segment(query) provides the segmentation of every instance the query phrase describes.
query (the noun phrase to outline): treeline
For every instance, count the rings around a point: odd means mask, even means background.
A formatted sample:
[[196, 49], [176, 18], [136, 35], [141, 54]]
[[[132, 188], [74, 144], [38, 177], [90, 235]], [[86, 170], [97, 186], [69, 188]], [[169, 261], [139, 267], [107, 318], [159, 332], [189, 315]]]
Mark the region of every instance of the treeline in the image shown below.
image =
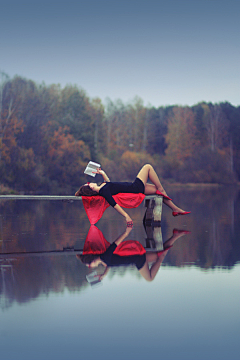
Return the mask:
[[62, 89], [59, 85], [38, 85], [32, 81], [16, 76], [12, 80], [5, 73], [0, 73], [0, 151], [1, 193], [9, 188], [27, 193], [72, 194], [81, 183], [86, 180], [83, 172], [88, 160], [99, 161], [112, 180], [133, 179], [142, 165], [147, 162], [154, 165], [161, 176], [169, 181], [186, 182], [201, 182], [234, 183], [240, 179], [240, 107], [234, 107], [228, 102], [216, 104], [203, 102], [191, 107], [186, 106], [144, 107], [142, 99], [136, 98], [132, 103], [124, 104], [120, 99], [114, 102], [109, 99], [104, 107], [100, 99], [90, 99], [83, 90], [74, 85], [69, 85]]

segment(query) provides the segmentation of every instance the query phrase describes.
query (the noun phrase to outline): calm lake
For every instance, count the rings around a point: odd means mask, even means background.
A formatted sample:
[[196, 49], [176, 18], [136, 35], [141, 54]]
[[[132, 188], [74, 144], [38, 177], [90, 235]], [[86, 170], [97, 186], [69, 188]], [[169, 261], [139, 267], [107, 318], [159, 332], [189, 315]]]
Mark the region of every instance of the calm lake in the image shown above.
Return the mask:
[[[144, 279], [134, 265], [112, 267], [100, 283], [91, 283], [88, 275], [94, 272], [80, 261], [73, 250], [82, 250], [86, 239], [92, 230], [81, 201], [13, 200], [0, 200], [0, 352], [2, 360], [82, 359], [131, 359], [136, 360], [156, 358], [168, 360], [184, 359], [188, 360], [239, 360], [240, 340], [240, 238], [240, 193], [238, 188], [215, 187], [194, 189], [168, 191], [176, 203], [186, 210], [191, 211], [191, 215], [174, 218], [167, 207], [163, 206], [161, 228], [156, 229], [159, 243], [154, 243], [150, 230], [143, 227], [144, 204], [128, 211], [134, 222], [134, 227], [126, 240], [138, 240], [150, 253], [161, 247], [161, 237], [164, 243], [180, 230], [185, 230], [167, 253], [153, 281], [149, 282]], [[125, 229], [125, 221], [112, 208], [108, 208], [94, 230], [111, 244]], [[99, 274], [103, 274], [104, 268], [100, 265], [95, 271]]]

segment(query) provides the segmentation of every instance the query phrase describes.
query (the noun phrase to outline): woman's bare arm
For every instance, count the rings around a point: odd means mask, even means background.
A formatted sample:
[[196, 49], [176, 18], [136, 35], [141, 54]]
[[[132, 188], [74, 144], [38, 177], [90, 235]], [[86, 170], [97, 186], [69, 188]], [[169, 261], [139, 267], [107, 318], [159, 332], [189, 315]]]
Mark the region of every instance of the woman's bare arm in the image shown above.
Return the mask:
[[100, 168], [99, 169], [98, 168], [96, 172], [93, 173], [100, 174], [102, 175], [105, 182], [110, 182], [110, 180], [106, 173]]
[[127, 227], [124, 233], [121, 235], [114, 241], [117, 246], [128, 236], [132, 229], [132, 227]]
[[133, 222], [131, 218], [120, 206], [121, 205], [116, 204], [114, 207], [115, 210], [124, 217], [125, 217], [128, 227], [129, 226], [133, 225]]

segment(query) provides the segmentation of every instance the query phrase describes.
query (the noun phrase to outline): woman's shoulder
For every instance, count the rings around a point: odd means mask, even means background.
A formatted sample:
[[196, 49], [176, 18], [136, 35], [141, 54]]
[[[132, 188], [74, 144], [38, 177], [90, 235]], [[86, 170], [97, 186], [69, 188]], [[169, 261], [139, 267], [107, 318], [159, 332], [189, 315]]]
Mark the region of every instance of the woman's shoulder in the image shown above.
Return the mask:
[[109, 187], [111, 183], [109, 182], [104, 182], [100, 184], [99, 187], [99, 193], [102, 191], [107, 190]]
[[99, 184], [99, 187], [102, 188], [107, 185], [111, 183], [109, 182], [103, 182]]

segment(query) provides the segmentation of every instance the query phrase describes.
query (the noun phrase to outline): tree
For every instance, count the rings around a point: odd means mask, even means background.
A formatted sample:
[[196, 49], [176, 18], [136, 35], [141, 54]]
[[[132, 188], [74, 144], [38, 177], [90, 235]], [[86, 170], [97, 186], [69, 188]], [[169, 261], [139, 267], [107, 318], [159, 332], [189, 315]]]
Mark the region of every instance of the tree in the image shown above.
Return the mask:
[[162, 107], [158, 108], [159, 109], [153, 108], [147, 109], [147, 135], [146, 150], [149, 154], [153, 155], [156, 154], [163, 155], [167, 146], [165, 139], [165, 137], [167, 133], [168, 128], [167, 127], [167, 110]]
[[121, 166], [125, 172], [128, 179], [129, 179], [133, 180], [143, 165], [147, 163], [151, 163], [154, 167], [155, 164], [153, 158], [149, 155], [145, 153], [139, 153], [131, 151], [127, 150], [129, 151], [124, 152], [122, 156], [121, 157]]
[[213, 152], [223, 147], [224, 147], [225, 138], [227, 137], [227, 129], [228, 125], [225, 117], [220, 106], [217, 104], [202, 104], [202, 107], [204, 111], [203, 117], [203, 121], [204, 125], [207, 130], [209, 144], [212, 152], [213, 150]]
[[100, 154], [99, 154], [102, 149], [103, 151], [103, 145], [105, 142], [104, 135], [103, 126], [104, 108], [100, 98], [96, 98], [91, 101], [89, 109], [90, 114], [94, 124], [94, 143], [95, 161], [99, 161]]
[[147, 129], [148, 131], [147, 122], [147, 118], [146, 109], [143, 105], [143, 101], [140, 97], [135, 97], [134, 101], [131, 107], [131, 110], [133, 122], [133, 139], [134, 151], [137, 152], [143, 151], [146, 149]]
[[24, 127], [24, 131], [19, 134], [17, 138], [18, 145], [23, 148], [29, 149], [32, 148], [37, 158], [41, 153], [42, 139], [43, 135], [41, 130], [43, 125], [47, 123], [51, 118], [51, 110], [53, 107], [51, 102], [52, 98], [51, 93], [44, 85], [38, 86], [32, 81], [17, 76], [7, 83], [8, 101], [13, 100], [15, 114], [23, 123]]
[[238, 177], [240, 177], [240, 107], [235, 107], [230, 104], [231, 103], [226, 102], [220, 104], [222, 110], [224, 114], [225, 118], [227, 118], [229, 123], [228, 132], [229, 155], [229, 163], [231, 172], [237, 171]]
[[174, 107], [171, 115], [168, 121], [168, 132], [166, 136], [166, 142], [168, 146], [166, 150], [166, 157], [168, 162], [177, 167], [183, 165], [184, 161], [190, 157], [191, 157], [194, 152], [194, 150], [197, 146], [197, 142], [195, 137], [196, 129], [194, 122], [194, 114], [192, 110], [188, 107]]
[[13, 100], [12, 98], [6, 99], [8, 97], [8, 93], [6, 90], [6, 85], [9, 78], [5, 73], [1, 72], [0, 74], [1, 78], [0, 85], [0, 162], [4, 156], [9, 162], [9, 151], [11, 147], [15, 145], [15, 136], [16, 132], [20, 131], [20, 127], [18, 127], [18, 123], [16, 118], [14, 115]]
[[80, 181], [83, 177], [83, 173], [86, 166], [87, 162], [90, 158], [90, 154], [88, 146], [81, 140], [75, 140], [73, 136], [69, 132], [68, 127], [60, 128], [54, 132], [53, 137], [49, 138], [49, 144], [46, 162], [46, 168], [49, 179], [53, 182], [53, 187], [51, 191], [57, 193], [55, 192], [61, 191], [65, 193], [72, 191], [73, 188], [79, 186]]
[[60, 100], [57, 119], [61, 126], [68, 126], [70, 135], [71, 133], [76, 140], [81, 140], [89, 145], [89, 148], [91, 152], [91, 157], [94, 158], [95, 157], [94, 140], [94, 122], [91, 116], [90, 111], [91, 106], [88, 98], [83, 90], [79, 90], [76, 86], [72, 86], [68, 85], [61, 91]]

